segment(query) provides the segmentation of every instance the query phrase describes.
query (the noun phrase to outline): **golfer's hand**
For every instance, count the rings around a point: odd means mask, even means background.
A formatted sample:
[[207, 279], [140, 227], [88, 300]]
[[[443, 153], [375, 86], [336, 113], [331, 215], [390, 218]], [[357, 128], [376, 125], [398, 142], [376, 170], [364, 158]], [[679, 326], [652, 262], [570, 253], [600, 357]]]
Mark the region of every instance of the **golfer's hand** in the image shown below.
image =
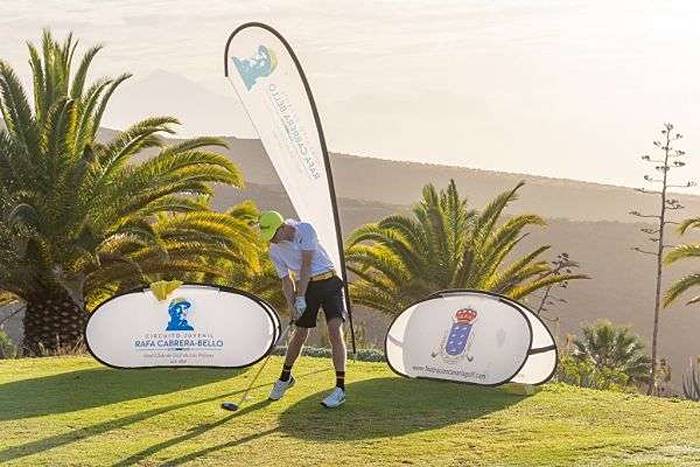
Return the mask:
[[294, 307], [294, 315], [293, 317], [294, 321], [295, 321], [301, 317], [306, 309], [307, 305], [306, 302], [305, 297], [301, 296], [297, 296], [295, 300]]

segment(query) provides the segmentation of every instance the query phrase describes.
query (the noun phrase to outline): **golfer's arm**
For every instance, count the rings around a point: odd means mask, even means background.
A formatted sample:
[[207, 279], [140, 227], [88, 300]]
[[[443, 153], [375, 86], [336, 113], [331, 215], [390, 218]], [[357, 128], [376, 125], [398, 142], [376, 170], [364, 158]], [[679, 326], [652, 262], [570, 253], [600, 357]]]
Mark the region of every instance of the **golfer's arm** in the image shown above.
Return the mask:
[[299, 280], [297, 284], [296, 295], [299, 296], [305, 296], [305, 295], [311, 275], [311, 262], [314, 254], [314, 250], [302, 250], [302, 263], [301, 267]]
[[282, 281], [282, 287], [284, 295], [288, 303], [289, 308], [292, 309], [294, 305], [295, 299], [295, 292], [294, 283], [290, 276], [288, 275], [281, 279]]

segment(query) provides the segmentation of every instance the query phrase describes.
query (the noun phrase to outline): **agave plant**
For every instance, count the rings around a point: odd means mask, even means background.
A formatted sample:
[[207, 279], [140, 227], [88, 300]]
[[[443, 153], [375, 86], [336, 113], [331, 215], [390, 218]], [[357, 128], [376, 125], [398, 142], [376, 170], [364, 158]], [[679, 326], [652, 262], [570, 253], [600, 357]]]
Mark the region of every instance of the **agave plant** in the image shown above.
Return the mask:
[[614, 325], [608, 321], [603, 320], [582, 329], [582, 336], [573, 340], [573, 357], [579, 360], [590, 362], [597, 371], [611, 370], [623, 373], [629, 378], [629, 383], [640, 383], [649, 380], [651, 365], [651, 359], [644, 352], [644, 347], [639, 337], [631, 332], [629, 328]]
[[547, 286], [587, 277], [582, 274], [554, 274], [551, 264], [541, 257], [550, 247], [546, 245], [538, 247], [523, 256], [511, 258], [513, 251], [527, 235], [524, 230], [531, 226], [542, 226], [546, 223], [541, 217], [531, 214], [502, 219], [504, 209], [517, 198], [517, 193], [524, 183], [498, 196], [481, 211], [469, 207], [467, 200], [460, 197], [453, 179], [446, 190], [437, 191], [431, 183], [423, 188], [423, 199], [412, 208], [412, 216], [395, 215], [361, 227], [351, 234], [346, 254], [348, 268], [359, 278], [352, 284], [351, 295], [355, 302], [391, 315], [396, 314], [427, 294], [443, 289], [466, 288], [492, 291], [518, 299]]
[[[33, 106], [10, 64], [0, 61], [0, 107], [6, 129], [0, 133], [0, 291], [3, 297], [17, 297], [26, 303], [25, 326], [25, 347], [34, 352], [41, 346], [50, 349], [79, 342], [86, 317], [85, 301], [96, 301], [101, 295], [160, 277], [180, 277], [193, 274], [224, 274], [209, 260], [224, 257], [236, 262], [248, 262], [258, 247], [256, 237], [244, 215], [211, 212], [199, 197], [212, 195], [214, 182], [241, 187], [244, 179], [236, 166], [215, 149], [226, 145], [220, 138], [194, 138], [168, 146], [160, 136], [173, 133], [178, 121], [172, 117], [153, 117], [137, 122], [104, 144], [96, 138], [102, 117], [115, 90], [129, 75], [99, 79], [88, 86], [87, 73], [100, 47], [89, 48], [75, 70], [73, 62], [77, 44], [70, 35], [60, 44], [45, 30], [40, 50], [28, 44], [33, 83]], [[151, 157], [134, 159], [148, 149]]]
[[683, 376], [682, 382], [683, 390], [684, 394], [686, 398], [695, 401], [700, 401], [700, 372], [698, 368], [697, 364], [691, 363], [687, 371]]

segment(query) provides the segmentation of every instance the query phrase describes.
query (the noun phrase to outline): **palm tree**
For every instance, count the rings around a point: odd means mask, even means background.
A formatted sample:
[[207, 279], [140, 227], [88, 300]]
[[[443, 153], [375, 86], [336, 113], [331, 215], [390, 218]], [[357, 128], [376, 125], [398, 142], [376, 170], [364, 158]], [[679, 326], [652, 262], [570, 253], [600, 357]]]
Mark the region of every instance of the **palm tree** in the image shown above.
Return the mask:
[[[214, 182], [242, 188], [243, 178], [237, 167], [214, 148], [226, 146], [222, 139], [206, 137], [190, 139], [169, 146], [158, 136], [173, 133], [177, 120], [172, 117], [153, 117], [137, 122], [106, 143], [98, 142], [97, 131], [112, 94], [130, 75], [122, 75], [114, 79], [102, 78], [87, 86], [86, 75], [101, 46], [91, 47], [74, 70], [72, 66], [77, 44], [70, 34], [61, 45], [45, 30], [40, 51], [33, 44], [28, 44], [33, 81], [33, 107], [11, 66], [0, 60], [0, 108], [6, 128], [0, 135], [0, 300], [14, 297], [26, 302], [25, 347], [32, 352], [79, 343], [86, 318], [85, 303], [111, 292], [162, 277], [178, 278], [190, 274], [217, 274], [223, 271], [208, 262], [213, 257], [224, 257], [245, 263], [256, 247], [256, 236], [245, 217], [210, 211], [198, 197], [212, 195]], [[153, 156], [139, 163], [132, 161], [147, 148]]]
[[[98, 253], [99, 262], [92, 263], [83, 270], [87, 309], [91, 310], [104, 299], [122, 291], [163, 279], [176, 278], [184, 281], [241, 286], [236, 282], [261, 270], [260, 245], [252, 230], [245, 220], [223, 213], [202, 209], [179, 214], [159, 213], [149, 225], [153, 230], [156, 240], [151, 242], [144, 242], [137, 238], [118, 238], [104, 243]], [[241, 278], [232, 276], [224, 264], [236, 264], [241, 271]]]
[[423, 199], [412, 208], [412, 216], [395, 215], [361, 227], [351, 234], [346, 254], [348, 268], [359, 278], [352, 284], [351, 295], [355, 302], [394, 316], [420, 298], [441, 289], [466, 288], [492, 291], [518, 299], [549, 285], [586, 277], [580, 274], [553, 274], [553, 269], [548, 262], [539, 257], [550, 248], [542, 245], [525, 255], [506, 262], [512, 252], [528, 234], [523, 232], [527, 227], [546, 225], [541, 217], [531, 214], [515, 216], [502, 221], [503, 211], [508, 204], [517, 199], [517, 192], [523, 185], [522, 181], [513, 189], [498, 196], [481, 211], [470, 208], [466, 199], [461, 198], [452, 179], [447, 189], [438, 193], [432, 183], [423, 188]]
[[[180, 265], [176, 275], [178, 279], [189, 282], [231, 286], [250, 292], [268, 301], [278, 310], [287, 306], [273, 266], [267, 255], [267, 244], [256, 235], [251, 239], [239, 240], [236, 230], [249, 231], [248, 227], [257, 222], [258, 210], [253, 201], [245, 201], [231, 207], [224, 213], [217, 213], [206, 209], [210, 201], [210, 197], [200, 197], [202, 211], [193, 211], [186, 215], [158, 215], [153, 225], [154, 231], [158, 232], [159, 244], [132, 244], [125, 261], [116, 261], [107, 266], [95, 270], [88, 278], [85, 288], [91, 292], [86, 304], [89, 310], [116, 293], [159, 280], [173, 277], [171, 269], [175, 263]], [[205, 238], [200, 235], [204, 229], [208, 232]], [[197, 232], [192, 230], [193, 224], [197, 224]]]
[[[672, 284], [665, 293], [664, 302], [664, 307], [668, 307], [673, 303], [682, 295], [691, 289], [700, 285], [700, 273], [693, 273], [683, 277]], [[665, 263], [669, 265], [681, 260], [700, 257], [700, 244], [680, 244], [672, 249], [665, 257]], [[691, 218], [684, 221], [679, 225], [678, 229], [681, 236], [691, 229], [700, 227], [700, 218]], [[690, 305], [700, 302], [700, 295], [696, 295], [685, 304]]]
[[641, 383], [649, 380], [651, 360], [643, 351], [644, 347], [639, 336], [635, 335], [626, 327], [615, 326], [608, 321], [603, 320], [582, 329], [583, 337], [574, 339], [573, 357], [580, 360], [585, 360], [593, 364], [596, 370], [614, 370], [626, 374], [630, 383]]
[[[215, 273], [201, 273], [191, 274], [189, 278], [191, 281], [230, 286], [247, 291], [267, 301], [277, 310], [283, 310], [287, 308], [287, 303], [284, 297], [276, 271], [268, 255], [268, 244], [256, 236], [257, 242], [245, 252], [245, 261], [241, 261], [239, 255], [221, 254], [215, 250], [212, 255], [205, 260], [206, 264], [215, 267]], [[226, 216], [249, 223], [250, 225], [257, 224], [259, 212], [253, 201], [244, 201], [230, 208], [225, 212]], [[189, 251], [186, 255], [196, 255], [197, 251]]]

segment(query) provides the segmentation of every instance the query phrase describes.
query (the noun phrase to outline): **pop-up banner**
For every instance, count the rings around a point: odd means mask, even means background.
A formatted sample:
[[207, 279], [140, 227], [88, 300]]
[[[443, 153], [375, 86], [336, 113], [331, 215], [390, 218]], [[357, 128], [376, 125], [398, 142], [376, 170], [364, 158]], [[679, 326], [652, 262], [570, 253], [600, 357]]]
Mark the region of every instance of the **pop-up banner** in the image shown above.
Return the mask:
[[281, 333], [279, 317], [270, 305], [252, 294], [224, 287], [193, 284], [185, 284], [170, 293], [166, 299], [160, 301], [149, 287], [115, 296], [104, 302], [95, 309], [88, 320], [85, 333], [88, 349], [97, 360], [108, 366], [122, 368], [185, 367], [209, 367], [240, 368], [254, 364], [271, 352]]
[[486, 292], [465, 290], [451, 290], [434, 294], [406, 309], [394, 320], [387, 333], [385, 341], [386, 358], [393, 371], [405, 377], [437, 379], [488, 386], [493, 386], [511, 382], [527, 384], [542, 384], [553, 376], [557, 358], [556, 349], [552, 335], [538, 317], [524, 306], [508, 298]]
[[[224, 66], [225, 74], [243, 105], [300, 219], [313, 225], [321, 242], [347, 285], [347, 278], [343, 252], [342, 238], [331, 167], [321, 122], [310, 87], [297, 56], [282, 35], [270, 26], [260, 23], [246, 23], [237, 28], [231, 35], [226, 44], [224, 56]], [[345, 294], [352, 335], [353, 352], [355, 348], [354, 332], [348, 291], [346, 285]]]

